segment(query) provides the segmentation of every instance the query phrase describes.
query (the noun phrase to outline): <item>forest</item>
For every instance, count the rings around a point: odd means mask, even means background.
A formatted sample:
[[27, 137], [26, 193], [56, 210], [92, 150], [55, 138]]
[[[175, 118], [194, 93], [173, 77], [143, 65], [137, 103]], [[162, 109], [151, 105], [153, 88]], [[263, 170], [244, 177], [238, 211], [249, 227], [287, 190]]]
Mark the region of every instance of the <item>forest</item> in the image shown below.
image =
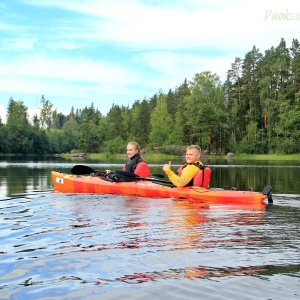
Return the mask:
[[129, 107], [113, 104], [107, 115], [103, 115], [92, 103], [82, 109], [72, 108], [68, 115], [58, 113], [51, 102], [42, 95], [40, 103], [40, 113], [29, 120], [27, 106], [21, 101], [15, 101], [12, 96], [8, 101], [6, 124], [0, 120], [0, 154], [34, 154], [38, 155], [64, 153], [74, 150], [86, 153], [124, 153], [127, 142], [133, 140], [139, 143], [145, 151], [159, 151], [163, 153], [177, 154], [182, 147], [191, 144], [197, 144], [209, 154], [223, 155], [229, 152], [252, 154], [292, 154], [300, 152], [300, 44], [296, 38], [288, 48], [283, 37], [278, 46], [269, 48], [263, 55], [255, 46], [242, 58], [236, 57], [227, 73], [226, 82], [221, 82], [219, 76], [209, 71], [198, 73], [190, 80], [185, 78], [182, 83], [167, 92], [160, 90], [149, 99], [137, 100]]

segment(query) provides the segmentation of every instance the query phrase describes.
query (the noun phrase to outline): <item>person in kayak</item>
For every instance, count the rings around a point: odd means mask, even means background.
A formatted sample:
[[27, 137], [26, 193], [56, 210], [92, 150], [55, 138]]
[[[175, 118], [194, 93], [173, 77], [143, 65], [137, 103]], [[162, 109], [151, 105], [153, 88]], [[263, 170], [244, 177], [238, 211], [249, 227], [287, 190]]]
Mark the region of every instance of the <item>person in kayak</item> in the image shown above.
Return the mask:
[[141, 177], [146, 177], [150, 176], [150, 170], [148, 164], [147, 164], [142, 156], [139, 144], [136, 142], [132, 141], [127, 144], [127, 148], [126, 149], [128, 160], [123, 167], [123, 171], [133, 173], [140, 176]]
[[[126, 172], [132, 173], [137, 175], [141, 177], [149, 177], [150, 175], [150, 170], [148, 165], [145, 161], [141, 153], [140, 147], [138, 143], [133, 141], [132, 141], [127, 144], [127, 147], [126, 149], [128, 160], [124, 165], [122, 170]], [[107, 174], [111, 173], [111, 170], [106, 170]]]
[[[163, 166], [163, 170], [166, 174], [171, 182], [177, 187], [183, 187], [189, 185], [208, 187], [210, 179], [210, 175], [211, 171], [210, 168], [206, 167], [200, 160], [201, 150], [198, 145], [191, 145], [187, 147], [185, 158], [186, 158], [186, 164], [182, 166], [178, 169], [178, 175], [171, 170], [171, 161]], [[206, 177], [203, 176], [207, 173]]]

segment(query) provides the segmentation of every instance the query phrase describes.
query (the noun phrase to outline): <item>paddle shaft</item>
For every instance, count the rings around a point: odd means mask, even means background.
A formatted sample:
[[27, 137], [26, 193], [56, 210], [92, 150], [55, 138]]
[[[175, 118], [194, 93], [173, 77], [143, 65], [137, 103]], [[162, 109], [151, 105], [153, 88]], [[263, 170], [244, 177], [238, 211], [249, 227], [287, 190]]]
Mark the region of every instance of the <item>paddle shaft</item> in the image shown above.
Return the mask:
[[164, 180], [148, 177], [139, 177], [138, 175], [124, 171], [115, 171], [114, 174], [118, 181], [126, 182], [137, 181], [146, 181], [157, 182], [161, 183], [172, 184], [170, 181]]
[[[97, 171], [92, 168], [88, 166], [82, 165], [76, 165], [71, 169], [71, 173], [75, 175], [84, 175], [94, 173], [97, 175], [95, 176], [104, 175], [106, 174], [106, 171]], [[126, 172], [122, 174], [124, 175], [122, 176], [131, 177], [136, 177], [137, 175], [135, 174], [123, 171], [115, 171], [118, 172]], [[160, 174], [151, 174], [151, 176], [160, 178], [164, 178], [164, 176]]]
[[[148, 181], [158, 182], [170, 184], [170, 181], [162, 180], [153, 178], [145, 177], [140, 177], [137, 175], [129, 172], [123, 171], [115, 171], [114, 174], [125, 179], [121, 181], [137, 181], [141, 180]], [[97, 176], [106, 175], [106, 171], [97, 171], [90, 167], [85, 165], [76, 165], [71, 169], [71, 173], [75, 175], [83, 175], [90, 174], [94, 173]], [[159, 174], [152, 174], [151, 176], [164, 178], [163, 177], [163, 175]]]

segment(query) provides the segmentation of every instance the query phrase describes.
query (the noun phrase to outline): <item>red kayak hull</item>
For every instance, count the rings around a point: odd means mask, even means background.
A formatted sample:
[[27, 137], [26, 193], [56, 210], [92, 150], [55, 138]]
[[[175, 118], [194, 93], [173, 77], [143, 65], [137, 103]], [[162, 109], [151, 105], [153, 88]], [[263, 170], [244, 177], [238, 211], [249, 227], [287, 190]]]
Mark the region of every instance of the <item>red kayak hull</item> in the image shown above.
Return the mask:
[[180, 198], [200, 200], [203, 201], [229, 203], [243, 203], [247, 202], [258, 203], [263, 203], [267, 196], [259, 192], [249, 191], [243, 191], [229, 190], [210, 188], [208, 189], [200, 187], [185, 187], [181, 188], [164, 186], [150, 181], [120, 182], [111, 182], [101, 179], [101, 177], [71, 175], [53, 171], [51, 173], [53, 186], [55, 192], [66, 193], [106, 194], [133, 195], [144, 197], [161, 198]]

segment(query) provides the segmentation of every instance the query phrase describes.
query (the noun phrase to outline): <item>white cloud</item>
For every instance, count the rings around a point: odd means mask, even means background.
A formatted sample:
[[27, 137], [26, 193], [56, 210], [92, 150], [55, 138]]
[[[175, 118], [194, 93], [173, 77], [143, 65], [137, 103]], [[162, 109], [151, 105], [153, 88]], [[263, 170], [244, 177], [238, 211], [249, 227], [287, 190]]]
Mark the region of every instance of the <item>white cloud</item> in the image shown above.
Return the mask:
[[29, 50], [33, 49], [34, 44], [36, 40], [37, 39], [31, 38], [17, 38], [13, 39], [5, 39], [2, 43], [0, 47], [0, 51], [3, 50], [9, 50], [13, 49], [13, 51], [16, 51]]
[[75, 1], [69, 2], [54, 0], [52, 1], [29, 1], [36, 4], [59, 7], [69, 11], [79, 12], [93, 17], [90, 21], [84, 22], [84, 29], [76, 37], [85, 40], [102, 40], [111, 41], [134, 48], [167, 49], [186, 49], [208, 45], [212, 47], [222, 47], [227, 49], [237, 47], [247, 49], [249, 44], [256, 44], [259, 40], [266, 42], [266, 34], [287, 36], [286, 29], [297, 25], [292, 21], [280, 22], [265, 20], [267, 11], [284, 12], [288, 9], [292, 12], [300, 12], [299, 6], [298, 11], [294, 1], [288, 0], [278, 4], [270, 0], [262, 2], [257, 0], [251, 1], [230, 1], [230, 3], [221, 1], [179, 1], [174, 4], [167, 1], [162, 1], [156, 6], [147, 1], [85, 1]]
[[[231, 56], [222, 56], [214, 57], [209, 54], [193, 54], [175, 53], [164, 51], [162, 52], [154, 51], [143, 54], [143, 59], [147, 65], [149, 65], [152, 69], [156, 70], [160, 77], [159, 82], [165, 86], [172, 89], [179, 85], [186, 78], [191, 81], [195, 74], [205, 71], [210, 71], [217, 74], [220, 78], [221, 81], [225, 81], [227, 72], [230, 68], [234, 60]], [[153, 77], [153, 82], [147, 82], [155, 85], [157, 85], [157, 81]]]
[[79, 45], [79, 44], [75, 42], [70, 42], [63, 41], [59, 42], [50, 42], [46, 44], [46, 47], [49, 49], [54, 50], [63, 49], [70, 50], [84, 48], [84, 45]]
[[[257, 1], [233, 0], [229, 2], [214, 0], [208, 1], [192, 0], [178, 1], [98, 0], [72, 1], [50, 0], [23, 0], [23, 2], [47, 9], [54, 8], [62, 9], [63, 18], [54, 17], [56, 21], [45, 29], [35, 25], [21, 22], [17, 24], [2, 21], [0, 29], [7, 33], [13, 32], [13, 36], [6, 36], [0, 47], [8, 53], [6, 57], [0, 55], [0, 92], [13, 94], [39, 95], [34, 97], [39, 100], [42, 94], [48, 95], [50, 99], [59, 99], [55, 107], [67, 104], [60, 99], [87, 99], [87, 106], [95, 99], [105, 99], [105, 103], [100, 107], [110, 107], [112, 103], [139, 99], [152, 96], [161, 89], [173, 89], [186, 79], [191, 80], [195, 74], [204, 71], [211, 71], [224, 79], [235, 57], [244, 57], [254, 45], [262, 51], [279, 44], [281, 38], [285, 39], [289, 48], [292, 38], [297, 38], [299, 21], [290, 21], [266, 19], [266, 14], [286, 12], [300, 13], [300, 6], [289, 0], [275, 4], [273, 0]], [[22, 12], [16, 10], [15, 17], [18, 13], [23, 16]]]
[[[3, 76], [4, 80], [9, 78], [14, 81], [14, 79], [18, 80], [22, 79], [28, 81], [29, 85], [36, 85], [35, 82], [30, 84], [30, 77], [35, 77], [46, 80], [50, 78], [67, 80], [68, 81], [82, 81], [80, 82], [103, 84], [111, 82], [119, 82], [130, 83], [135, 75], [131, 70], [114, 65], [99, 61], [93, 61], [87, 58], [65, 58], [67, 57], [54, 58], [46, 56], [36, 55], [28, 56], [14, 60], [15, 61], [0, 62], [0, 76]], [[10, 88], [5, 84], [1, 84], [3, 88]], [[21, 81], [21, 86], [23, 86]]]

